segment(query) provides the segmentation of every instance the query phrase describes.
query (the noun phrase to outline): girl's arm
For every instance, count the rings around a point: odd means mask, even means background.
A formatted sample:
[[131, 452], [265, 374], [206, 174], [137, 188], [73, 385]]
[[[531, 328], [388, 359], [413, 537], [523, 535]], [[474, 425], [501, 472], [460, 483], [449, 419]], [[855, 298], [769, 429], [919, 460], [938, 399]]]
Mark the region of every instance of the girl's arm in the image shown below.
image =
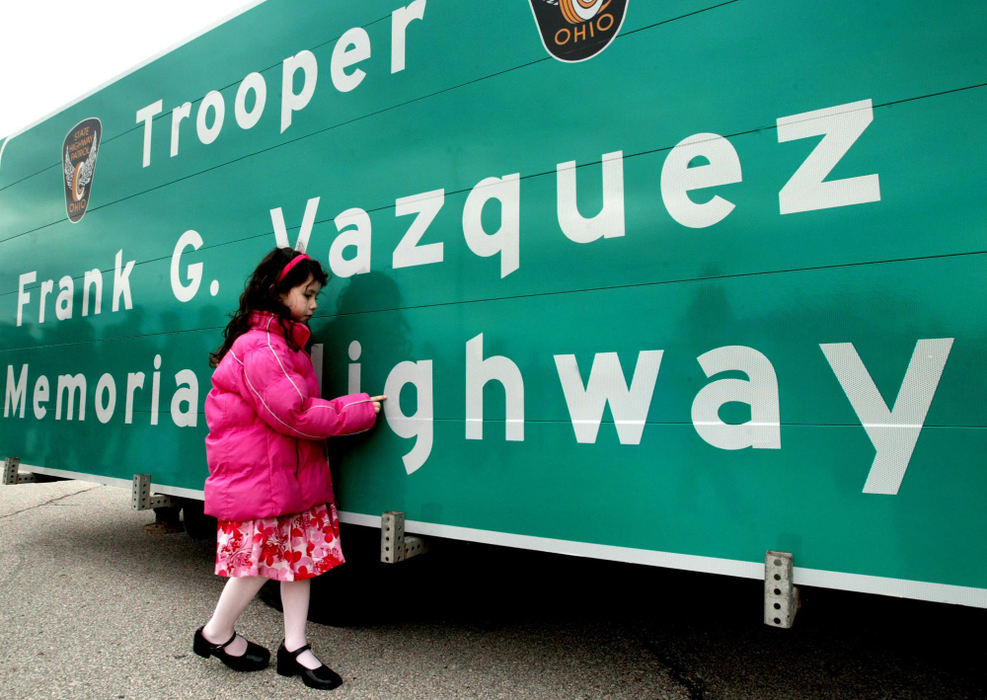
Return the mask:
[[256, 412], [265, 423], [278, 432], [307, 439], [318, 439], [366, 430], [373, 426], [376, 418], [373, 402], [368, 394], [357, 394], [326, 400], [308, 395], [304, 377], [287, 369], [285, 364], [270, 347], [248, 352], [244, 358], [236, 358], [242, 363], [247, 393], [254, 405]]
[[340, 397], [330, 400], [314, 397], [308, 399], [305, 408], [305, 412], [313, 416], [317, 415], [320, 411], [334, 417], [334, 431], [330, 435], [341, 435], [362, 432], [371, 428], [375, 424], [377, 412], [372, 399], [367, 393], [359, 393]]

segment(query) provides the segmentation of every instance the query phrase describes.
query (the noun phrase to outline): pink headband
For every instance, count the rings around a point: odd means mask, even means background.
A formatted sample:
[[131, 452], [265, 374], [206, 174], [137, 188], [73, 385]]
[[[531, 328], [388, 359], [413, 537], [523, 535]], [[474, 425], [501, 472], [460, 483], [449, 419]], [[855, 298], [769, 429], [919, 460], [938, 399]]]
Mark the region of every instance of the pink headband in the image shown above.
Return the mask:
[[308, 260], [312, 259], [305, 253], [298, 253], [290, 262], [286, 264], [277, 277], [276, 282], [280, 283], [284, 278], [297, 264], [303, 260]]

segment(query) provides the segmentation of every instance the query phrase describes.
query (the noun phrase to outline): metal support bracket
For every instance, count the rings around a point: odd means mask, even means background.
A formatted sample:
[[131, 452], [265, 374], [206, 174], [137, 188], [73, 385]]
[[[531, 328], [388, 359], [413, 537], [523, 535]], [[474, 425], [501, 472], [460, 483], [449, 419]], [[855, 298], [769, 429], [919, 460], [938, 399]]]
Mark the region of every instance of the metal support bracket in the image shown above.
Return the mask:
[[7, 485], [12, 485], [36, 482], [35, 475], [31, 473], [19, 473], [20, 458], [14, 457], [7, 457], [4, 463], [2, 484]]
[[391, 564], [400, 562], [423, 553], [427, 550], [424, 540], [418, 536], [405, 536], [404, 525], [404, 512], [391, 511], [383, 514], [381, 518], [381, 562]]
[[800, 602], [799, 591], [793, 584], [793, 558], [791, 553], [772, 551], [767, 551], [765, 558], [764, 595], [764, 625], [787, 629], [792, 627]]
[[146, 510], [165, 507], [171, 507], [175, 505], [171, 496], [163, 495], [151, 495], [150, 491], [151, 487], [151, 478], [149, 474], [135, 474], [133, 478], [132, 497], [132, 506], [134, 510]]

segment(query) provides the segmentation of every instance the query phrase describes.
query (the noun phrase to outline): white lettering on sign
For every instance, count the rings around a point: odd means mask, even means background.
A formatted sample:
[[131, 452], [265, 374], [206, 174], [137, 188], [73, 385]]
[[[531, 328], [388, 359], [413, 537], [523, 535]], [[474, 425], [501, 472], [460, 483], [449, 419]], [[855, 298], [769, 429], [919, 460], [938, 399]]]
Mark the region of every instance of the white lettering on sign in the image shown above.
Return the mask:
[[[204, 242], [200, 234], [193, 229], [189, 229], [180, 236], [176, 243], [172, 254], [169, 273], [169, 277], [172, 293], [179, 302], [185, 303], [191, 301], [199, 291], [203, 280], [204, 263], [198, 262], [187, 264], [183, 263], [183, 257], [188, 249], [199, 250]], [[214, 297], [219, 293], [219, 281], [214, 279], [209, 286], [209, 294]]]
[[588, 381], [583, 385], [575, 355], [555, 355], [554, 359], [577, 442], [582, 443], [595, 443], [605, 407], [609, 404], [620, 444], [640, 445], [663, 353], [662, 349], [639, 352], [630, 388], [626, 383], [618, 355], [612, 352], [595, 354]]
[[[433, 441], [433, 417], [432, 360], [424, 360], [417, 362], [406, 361], [400, 363], [393, 368], [386, 378], [384, 392], [390, 399], [382, 404], [388, 425], [394, 433], [403, 438], [414, 438], [416, 442], [411, 451], [401, 458], [409, 476], [423, 466], [431, 453]], [[408, 385], [414, 387], [416, 396], [416, 410], [411, 416], [405, 415], [401, 407], [401, 391]]]
[[105, 424], [111, 420], [116, 406], [116, 386], [111, 374], [105, 373], [99, 379], [94, 396], [94, 408], [99, 422]]
[[175, 388], [170, 405], [170, 416], [176, 427], [196, 427], [198, 415], [198, 398], [199, 394], [197, 374], [190, 369], [180, 369], [174, 376]]
[[74, 292], [74, 285], [72, 277], [66, 275], [59, 279], [59, 293], [56, 300], [55, 313], [57, 320], [61, 321], [70, 319], [72, 315]]
[[24, 364], [21, 368], [19, 376], [15, 380], [14, 369], [14, 365], [7, 365], [7, 372], [4, 405], [4, 418], [8, 417], [12, 414], [20, 418], [24, 418], [26, 401], [26, 389], [28, 374], [28, 365]]
[[[851, 342], [819, 345], [877, 453], [863, 487], [863, 493], [897, 495], [950, 353], [954, 338], [918, 339], [892, 409], [888, 408]], [[698, 435], [712, 447], [725, 450], [781, 448], [779, 395], [776, 374], [767, 356], [747, 346], [728, 346], [712, 349], [696, 358], [708, 379], [724, 372], [744, 372], [748, 379], [720, 378], [701, 388], [692, 402], [692, 424]], [[558, 354], [553, 357], [577, 444], [596, 444], [605, 410], [609, 406], [619, 442], [623, 445], [638, 445], [642, 442], [664, 350], [640, 350], [629, 386], [617, 353], [609, 352], [595, 354], [587, 382], [583, 380], [574, 354]], [[385, 418], [396, 436], [416, 440], [412, 449], [401, 458], [409, 475], [424, 466], [433, 448], [433, 385], [432, 360], [399, 362], [386, 377], [384, 391], [391, 399], [384, 404]], [[503, 355], [484, 356], [484, 335], [480, 333], [466, 342], [466, 440], [483, 440], [483, 391], [493, 381], [505, 391], [505, 440], [524, 441], [524, 379], [517, 363]], [[85, 422], [90, 399], [101, 424], [113, 420], [118, 402], [117, 381], [111, 373], [101, 374], [90, 397], [88, 379], [81, 373], [57, 375], [54, 420]], [[198, 376], [190, 369], [179, 369], [173, 376], [174, 387], [169, 406], [172, 423], [177, 427], [196, 427], [199, 408]], [[24, 418], [28, 401], [30, 366], [7, 364], [3, 418]], [[138, 395], [143, 396], [146, 373], [139, 371], [126, 373], [124, 424], [133, 424]], [[51, 398], [51, 382], [44, 374], [36, 377], [31, 402], [35, 420], [46, 419]], [[157, 426], [161, 396], [162, 355], [154, 355], [147, 423]], [[732, 402], [750, 405], [751, 421], [729, 425], [718, 416], [721, 406]], [[349, 345], [349, 391], [359, 392], [361, 344], [355, 341]], [[409, 414], [401, 407], [404, 388], [413, 389], [415, 409]]]
[[[953, 339], [918, 340], [893, 410], [888, 410], [850, 342], [820, 346], [878, 452], [862, 492], [894, 495], [900, 486], [950, 351]], [[726, 346], [708, 351], [697, 358], [708, 379], [723, 372], [744, 372], [748, 379], [726, 377], [707, 384], [696, 395], [691, 406], [693, 428], [706, 443], [721, 450], [760, 449], [781, 449], [780, 405], [776, 372], [767, 357], [752, 347]], [[629, 387], [617, 353], [596, 353], [586, 383], [582, 380], [575, 354], [553, 356], [577, 444], [596, 444], [605, 409], [609, 405], [620, 445], [641, 444], [664, 350], [640, 350]], [[385, 404], [385, 417], [396, 435], [417, 440], [413, 450], [402, 458], [409, 474], [423, 466], [432, 449], [432, 360], [400, 363], [390, 371], [384, 391], [392, 399]], [[484, 334], [479, 334], [466, 342], [466, 440], [483, 440], [483, 390], [492, 380], [501, 384], [505, 392], [506, 440], [524, 440], [524, 383], [521, 369], [507, 356], [497, 355], [484, 358]], [[752, 420], [738, 424], [728, 424], [719, 417], [721, 406], [733, 402], [749, 405]], [[419, 402], [415, 413], [408, 417], [401, 408], [400, 391], [409, 384], [415, 387]], [[11, 390], [12, 370], [8, 368], [8, 394], [15, 409], [24, 393], [22, 378], [20, 388]], [[350, 348], [350, 359], [359, 358], [360, 346]], [[351, 377], [350, 391], [359, 386]]]
[[204, 144], [210, 144], [217, 139], [222, 129], [225, 118], [225, 102], [222, 94], [214, 90], [206, 94], [199, 106], [196, 119], [196, 132], [200, 142]]
[[879, 176], [875, 174], [830, 181], [824, 180], [873, 120], [872, 100], [861, 101], [777, 119], [778, 141], [784, 142], [818, 136], [824, 137], [779, 192], [779, 207], [781, 215], [872, 202], [881, 200]]
[[[696, 358], [708, 378], [727, 371], [742, 371], [749, 379], [727, 378], [719, 379], [703, 387], [694, 399], [691, 415], [694, 427], [701, 438], [709, 444], [724, 450], [737, 450], [751, 447], [757, 449], [781, 449], [778, 387], [775, 371], [768, 358], [753, 348], [741, 346], [725, 346], [710, 351]], [[741, 424], [727, 424], [720, 419], [719, 412], [723, 405], [732, 402], [750, 405], [751, 420]]]
[[[369, 272], [371, 267], [371, 224], [369, 216], [365, 210], [358, 208], [351, 208], [340, 213], [333, 221], [339, 233], [332, 242], [329, 253], [329, 263], [333, 274], [342, 278]], [[354, 250], [350, 258], [343, 254], [346, 250]]]
[[355, 27], [348, 30], [339, 38], [333, 50], [330, 65], [330, 73], [334, 87], [341, 92], [349, 92], [357, 88], [366, 76], [366, 72], [358, 68], [348, 73], [346, 69], [351, 67], [370, 58], [371, 54], [371, 47], [369, 34], [361, 27]]
[[124, 267], [122, 261], [122, 256], [123, 252], [122, 249], [116, 253], [115, 258], [113, 292], [112, 305], [111, 310], [115, 312], [119, 310], [121, 298], [125, 309], [132, 309], [133, 305], [132, 301], [129, 277], [132, 271], [136, 261], [132, 260], [128, 261]]
[[[130, 260], [123, 264], [123, 249], [115, 254], [114, 263], [113, 290], [111, 308], [114, 313], [120, 310], [122, 301], [123, 309], [129, 310], [133, 308], [130, 279], [136, 260]], [[92, 299], [92, 315], [98, 315], [102, 313], [103, 272], [98, 268], [93, 268], [82, 273], [83, 283], [82, 316], [90, 316], [90, 299]], [[56, 297], [54, 312], [57, 321], [71, 320], [74, 312], [75, 279], [70, 275], [64, 275], [58, 279], [58, 293]], [[19, 274], [17, 295], [16, 324], [19, 328], [24, 322], [24, 311], [32, 303], [32, 295], [29, 286], [37, 282], [37, 270]], [[38, 324], [44, 324], [46, 320], [47, 301], [54, 288], [54, 279], [47, 279], [40, 283], [37, 313]]]
[[203, 263], [199, 262], [188, 265], [186, 271], [187, 284], [183, 283], [180, 277], [181, 258], [186, 249], [190, 247], [194, 250], [198, 250], [203, 245], [203, 240], [197, 231], [190, 229], [183, 233], [176, 243], [171, 259], [170, 272], [170, 280], [172, 291], [177, 300], [184, 303], [193, 299], [200, 286], [202, 278]]
[[414, 20], [423, 20], [426, 7], [426, 0], [416, 0], [405, 7], [396, 9], [392, 14], [391, 61], [391, 73], [393, 74], [404, 70], [406, 66], [406, 37], [408, 25]]
[[557, 164], [557, 214], [561, 230], [567, 238], [578, 243], [589, 243], [601, 238], [611, 238], [624, 236], [625, 230], [623, 163], [623, 155], [620, 150], [602, 155], [602, 179], [603, 203], [600, 212], [592, 217], [585, 217], [580, 213], [577, 201], [576, 160]]
[[[863, 489], [865, 493], [897, 494], [950, 351], [952, 339], [918, 340], [893, 408], [888, 409], [851, 343], [819, 345], [877, 452]], [[709, 381], [693, 398], [690, 417], [701, 440], [718, 450], [781, 449], [780, 408], [777, 377], [769, 359], [751, 347], [726, 345], [696, 358]], [[871, 99], [777, 119], [779, 143], [822, 135], [822, 139], [779, 192], [780, 212], [786, 214], [879, 201], [880, 189], [877, 173], [828, 182], [827, 178], [874, 119]], [[553, 355], [561, 387], [577, 443], [595, 443], [608, 405], [621, 445], [641, 444], [664, 350], [640, 350], [629, 385], [616, 352], [597, 353], [585, 382], [573, 354]], [[710, 228], [730, 215], [737, 206], [717, 194], [700, 203], [693, 198], [695, 191], [743, 182], [738, 154], [728, 139], [706, 131], [681, 139], [663, 161], [658, 192], [672, 220], [688, 228]], [[82, 374], [58, 374], [54, 395], [47, 375], [36, 376], [30, 396], [29, 366], [7, 365], [4, 415], [24, 416], [29, 397], [37, 420], [45, 419], [54, 398], [53, 420], [111, 422], [119, 403], [125, 404], [124, 423], [131, 424], [144, 395], [145, 371], [128, 372], [121, 403], [113, 374], [102, 373], [95, 385]], [[461, 213], [465, 246], [504, 278], [520, 269], [521, 174], [482, 178], [467, 194]], [[576, 160], [556, 165], [556, 213], [563, 236], [581, 245], [625, 236], [623, 151], [615, 150], [600, 156], [602, 207], [593, 217], [579, 211]], [[416, 442], [402, 460], [409, 475], [426, 464], [433, 447], [432, 359], [400, 363], [387, 374], [385, 416], [396, 435]], [[484, 355], [484, 333], [465, 341], [466, 440], [483, 440], [484, 392], [492, 382], [501, 385], [505, 396], [505, 440], [524, 441], [524, 383], [521, 368], [505, 355]], [[423, 242], [446, 202], [444, 187], [395, 199], [394, 216], [416, 215], [392, 251], [392, 269], [443, 263], [445, 240]], [[354, 206], [337, 214], [327, 262], [335, 275], [343, 278], [371, 271], [372, 220], [368, 211]], [[77, 277], [66, 275], [38, 281], [38, 270], [20, 273], [16, 298], [17, 326], [36, 309], [38, 322], [72, 319]], [[281, 129], [290, 128], [293, 116], [307, 108], [318, 89], [318, 62], [311, 52], [303, 51], [282, 61]], [[358, 88], [371, 68], [370, 36], [356, 27], [338, 41], [329, 67], [335, 89], [342, 94]], [[174, 245], [170, 273], [171, 289], [178, 302], [192, 301], [202, 284], [203, 263], [183, 263], [189, 249], [198, 250], [204, 243], [196, 231], [188, 228]], [[266, 106], [267, 86], [261, 73], [245, 75], [235, 95], [236, 126], [247, 130], [258, 124]], [[177, 370], [170, 405], [172, 421], [178, 427], [194, 426], [198, 409], [198, 383], [192, 371]], [[200, 102], [194, 123], [199, 141], [206, 145], [221, 137], [226, 106], [221, 91], [210, 91]], [[424, 17], [425, 0], [418, 0], [393, 14], [394, 27], [401, 25], [401, 40], [392, 35], [392, 73], [404, 70], [404, 31], [412, 20]], [[133, 308], [130, 279], [136, 261], [124, 262], [122, 249], [115, 254], [112, 310]], [[82, 317], [102, 313], [103, 272], [93, 267], [83, 272]], [[151, 164], [153, 119], [164, 110], [160, 99], [137, 112], [137, 122], [144, 125], [143, 166]], [[153, 358], [147, 415], [150, 425], [158, 425], [161, 396], [161, 355]], [[295, 246], [302, 252], [309, 246], [321, 198], [308, 198]], [[191, 102], [172, 108], [170, 156], [178, 156], [180, 131], [191, 126]], [[751, 420], [733, 425], [720, 419], [720, 409], [729, 402], [749, 405]], [[270, 210], [276, 242], [289, 246], [288, 230], [281, 206]], [[414, 390], [416, 410], [409, 414], [401, 407], [400, 393]], [[360, 386], [359, 364], [351, 364], [350, 384]], [[748, 376], [713, 379], [719, 373], [740, 371]], [[357, 344], [352, 361], [361, 355]]]
[[358, 362], [362, 352], [362, 347], [359, 341], [355, 340], [350, 343], [348, 350], [348, 355], [351, 362], [348, 365], [347, 382], [347, 394], [353, 394], [361, 393], [361, 363]]
[[445, 193], [443, 188], [416, 195], [395, 199], [395, 216], [406, 216], [412, 214], [417, 214], [407, 231], [393, 251], [392, 264], [393, 269], [442, 262], [444, 251], [443, 242], [439, 241], [419, 246], [419, 242], [444, 205]]
[[[679, 142], [667, 156], [662, 169], [660, 181], [661, 196], [668, 212], [679, 224], [692, 228], [706, 228], [718, 223], [734, 210], [735, 205], [717, 194], [703, 204], [696, 203], [687, 193], [691, 191], [740, 182], [742, 178], [741, 166], [738, 155], [729, 141], [723, 137], [713, 133], [699, 133], [688, 137]], [[708, 162], [703, 165], [690, 165], [695, 158], [702, 158]]]
[[505, 425], [505, 440], [510, 441], [524, 441], [524, 386], [520, 371], [514, 362], [503, 356], [483, 357], [483, 333], [466, 342], [466, 402], [465, 435], [467, 440], [483, 440], [483, 423], [484, 419], [483, 400], [484, 387], [492, 381], [500, 383], [504, 390], [506, 410]]
[[[291, 126], [293, 113], [306, 107], [314, 94], [317, 81], [318, 71], [318, 65], [314, 54], [308, 50], [304, 50], [291, 57], [286, 58], [283, 62], [281, 111], [280, 132], [284, 132]], [[295, 75], [300, 69], [302, 76], [302, 85], [299, 92], [295, 92]]]
[[89, 302], [91, 297], [94, 302], [93, 314], [97, 315], [101, 313], [102, 289], [103, 289], [102, 278], [102, 273], [97, 267], [84, 273], [82, 304], [82, 317], [89, 316]]
[[[44, 419], [47, 413], [46, 405], [50, 398], [50, 386], [49, 381], [45, 375], [39, 375], [36, 381], [33, 397], [32, 406], [35, 417], [38, 421]], [[28, 365], [24, 365], [21, 372], [26, 372]]]
[[[237, 91], [234, 108], [237, 124], [241, 129], [249, 130], [258, 123], [266, 105], [267, 89], [266, 83], [262, 75], [256, 71], [247, 75], [240, 84]], [[248, 110], [246, 106], [247, 97], [251, 92], [254, 96], [252, 109]]]
[[[111, 373], [102, 373], [90, 395], [88, 380], [83, 373], [63, 373], [56, 378], [54, 421], [87, 421], [86, 405], [91, 399], [98, 422], [105, 424], [114, 419], [117, 403], [117, 382]], [[169, 408], [172, 422], [176, 427], [196, 427], [198, 423], [199, 405], [199, 388], [197, 374], [192, 369], [182, 368], [174, 374], [174, 387]], [[3, 417], [25, 417], [26, 389], [29, 383], [30, 365], [24, 363], [17, 374], [13, 365], [7, 365], [4, 410]], [[35, 381], [32, 402], [34, 417], [39, 421], [47, 418], [52, 386], [47, 376], [41, 373]], [[144, 372], [126, 373], [126, 402], [124, 424], [133, 424], [136, 392], [144, 387]], [[149, 425], [157, 425], [159, 412], [161, 355], [155, 355], [152, 361], [155, 370], [152, 374], [152, 391], [148, 407]]]
[[172, 110], [171, 136], [170, 145], [170, 158], [179, 155], [180, 131], [182, 121], [190, 117], [192, 106], [191, 102], [186, 102]]
[[40, 286], [40, 296], [39, 323], [44, 323], [45, 318], [46, 300], [49, 294], [53, 291], [54, 281], [50, 279], [42, 282]]
[[24, 307], [30, 302], [30, 293], [26, 291], [26, 286], [35, 283], [37, 276], [36, 270], [26, 273], [20, 274], [18, 280], [17, 308], [16, 313], [16, 326], [19, 327], [23, 324], [23, 313]]
[[84, 375], [80, 373], [73, 375], [60, 375], [57, 380], [56, 401], [55, 420], [62, 420], [63, 396], [67, 405], [65, 413], [65, 420], [73, 420], [76, 397], [78, 397], [79, 409], [78, 421], [85, 421], [85, 406], [86, 380]]
[[[315, 54], [306, 48], [282, 60], [280, 112], [280, 134], [293, 125], [293, 116], [310, 104], [317, 91], [319, 67]], [[329, 72], [332, 85], [339, 94], [351, 93], [362, 84], [368, 72], [357, 65], [370, 61], [372, 54], [370, 35], [361, 26], [344, 30], [336, 41], [329, 59]], [[267, 84], [261, 72], [251, 71], [239, 82], [234, 101], [235, 122], [241, 130], [251, 129], [261, 120], [267, 104]], [[427, 0], [416, 0], [391, 12], [390, 75], [406, 70], [407, 37], [410, 24], [415, 20], [424, 20]], [[226, 100], [221, 91], [211, 90], [201, 99], [196, 115], [196, 135], [203, 145], [214, 143], [220, 136], [225, 124]], [[136, 124], [143, 124], [142, 168], [150, 167], [153, 151], [153, 121], [164, 109], [163, 100], [159, 99], [136, 111]], [[172, 109], [170, 157], [178, 156], [182, 123], [191, 116], [192, 101], [185, 101]], [[254, 95], [252, 108], [247, 109], [247, 95]]]
[[[153, 130], [153, 117], [161, 113], [163, 106], [163, 100], [160, 99], [136, 111], [136, 122], [139, 124], [144, 122], [142, 167], [148, 167], [151, 162], [152, 130]], [[174, 130], [172, 136], [177, 144], [177, 136]]]
[[[473, 253], [481, 257], [500, 256], [500, 277], [505, 277], [518, 269], [520, 264], [520, 173], [513, 173], [499, 178], [489, 177], [482, 180], [473, 187], [468, 196], [463, 210], [462, 227], [467, 245]], [[484, 229], [482, 214], [484, 207], [491, 202], [497, 202], [500, 206], [500, 220], [498, 228], [492, 232], [488, 232]]]
[[[779, 138], [784, 141], [823, 133], [823, 140], [781, 190], [782, 214], [845, 206], [881, 199], [877, 174], [828, 182], [823, 180], [873, 119], [869, 100], [779, 119]], [[699, 133], [686, 137], [673, 147], [663, 163], [660, 178], [660, 196], [672, 220], [685, 227], [699, 229], [719, 224], [737, 208], [735, 204], [716, 193], [702, 202], [694, 201], [692, 192], [743, 182], [740, 158], [728, 139], [713, 133]], [[500, 177], [485, 177], [469, 190], [462, 212], [462, 229], [467, 248], [479, 258], [496, 258], [502, 280], [521, 268], [521, 173], [511, 173]], [[581, 244], [625, 237], [624, 152], [617, 150], [601, 155], [602, 207], [594, 216], [584, 216], [578, 205], [576, 160], [556, 164], [556, 211], [560, 229], [567, 240]], [[445, 205], [445, 187], [395, 199], [395, 216], [418, 215], [394, 248], [391, 257], [392, 270], [444, 262], [444, 240], [419, 245]], [[359, 243], [360, 262], [368, 261], [373, 223], [365, 209], [346, 211], [363, 213], [350, 245]], [[319, 198], [309, 198], [296, 248], [303, 251], [309, 243]], [[270, 209], [278, 246], [290, 245], [281, 207]], [[371, 270], [345, 262], [346, 276]]]
[[892, 410], [888, 408], [852, 343], [820, 344], [821, 348], [868, 436], [876, 449], [876, 454], [863, 489], [864, 493], [897, 495], [953, 344], [953, 338], [920, 339], [916, 344]]
[[126, 396], [124, 422], [129, 425], [133, 423], [133, 412], [135, 394], [138, 389], [142, 390], [144, 386], [145, 374], [144, 372], [127, 373]]
[[[306, 252], [320, 201], [320, 197], [312, 197], [307, 201], [300, 230], [295, 244], [294, 249], [301, 253]], [[281, 206], [270, 210], [271, 219], [273, 225], [277, 247], [291, 247], [288, 236], [283, 212]]]
[[153, 362], [154, 372], [152, 372], [151, 406], [150, 417], [150, 425], [158, 425], [159, 412], [160, 382], [161, 355], [155, 355]]

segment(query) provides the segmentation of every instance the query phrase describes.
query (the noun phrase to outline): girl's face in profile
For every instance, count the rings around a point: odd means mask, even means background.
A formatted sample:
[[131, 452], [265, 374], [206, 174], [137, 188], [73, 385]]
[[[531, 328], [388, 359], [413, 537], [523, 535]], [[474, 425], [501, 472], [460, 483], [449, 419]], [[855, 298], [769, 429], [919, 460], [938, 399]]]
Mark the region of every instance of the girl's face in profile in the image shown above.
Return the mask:
[[322, 286], [310, 275], [305, 282], [293, 287], [287, 292], [279, 295], [280, 302], [288, 309], [293, 320], [300, 323], [307, 323], [317, 308], [317, 298]]

